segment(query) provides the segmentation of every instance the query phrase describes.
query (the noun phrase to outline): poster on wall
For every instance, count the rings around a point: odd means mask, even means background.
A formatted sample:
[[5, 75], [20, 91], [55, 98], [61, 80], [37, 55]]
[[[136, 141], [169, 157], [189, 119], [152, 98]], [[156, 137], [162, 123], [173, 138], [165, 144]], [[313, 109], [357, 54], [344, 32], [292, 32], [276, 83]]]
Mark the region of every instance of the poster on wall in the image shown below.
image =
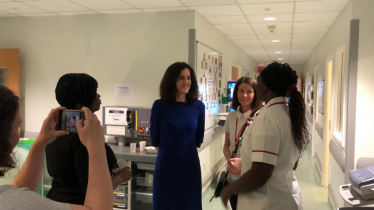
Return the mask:
[[222, 53], [219, 52], [205, 45], [200, 42], [197, 42], [197, 50], [196, 57], [197, 65], [195, 69], [198, 83], [199, 91], [199, 98], [205, 105], [207, 109], [213, 108], [217, 106], [220, 102], [221, 84], [222, 76]]
[[317, 97], [318, 103], [317, 101], [318, 105], [318, 112], [323, 115], [324, 113], [324, 80], [320, 80], [318, 83], [318, 99]]

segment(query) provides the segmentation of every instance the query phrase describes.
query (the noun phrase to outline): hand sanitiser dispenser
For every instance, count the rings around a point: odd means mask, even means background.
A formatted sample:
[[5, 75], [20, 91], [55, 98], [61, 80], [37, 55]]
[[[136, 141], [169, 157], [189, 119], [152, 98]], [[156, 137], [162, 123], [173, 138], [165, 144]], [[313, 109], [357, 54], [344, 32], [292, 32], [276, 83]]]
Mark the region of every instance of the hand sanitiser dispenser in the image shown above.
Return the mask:
[[366, 200], [374, 199], [374, 166], [370, 166], [370, 167], [363, 168], [355, 170], [353, 170], [349, 172], [349, 176], [351, 183], [351, 185], [355, 191], [359, 194], [359, 196]]

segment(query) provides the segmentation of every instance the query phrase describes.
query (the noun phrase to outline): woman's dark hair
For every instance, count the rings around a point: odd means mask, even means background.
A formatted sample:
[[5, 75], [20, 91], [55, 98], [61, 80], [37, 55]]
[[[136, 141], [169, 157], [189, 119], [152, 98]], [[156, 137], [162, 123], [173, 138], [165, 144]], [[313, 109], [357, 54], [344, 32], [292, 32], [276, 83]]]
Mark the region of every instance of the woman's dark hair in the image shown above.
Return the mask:
[[254, 92], [254, 95], [253, 100], [251, 104], [251, 110], [257, 110], [261, 108], [261, 103], [257, 98], [257, 94], [255, 88], [257, 81], [249, 77], [241, 77], [236, 83], [233, 94], [232, 107], [232, 108], [236, 110], [240, 105], [237, 94], [239, 87], [242, 83], [245, 83], [249, 85], [253, 88]]
[[4, 176], [5, 172], [15, 167], [15, 162], [12, 153], [13, 148], [10, 144], [10, 132], [12, 128], [12, 125], [16, 117], [19, 106], [19, 98], [10, 90], [6, 87], [0, 85], [0, 177]]
[[297, 90], [296, 86], [298, 77], [293, 69], [287, 64], [282, 64], [276, 62], [269, 64], [262, 72], [261, 70], [260, 76], [266, 87], [279, 95], [284, 97], [289, 95], [290, 99], [288, 105], [288, 111], [291, 118], [292, 132], [294, 139], [295, 144], [297, 147], [300, 153], [305, 150], [310, 141], [310, 136], [308, 131], [307, 126], [305, 115], [305, 105], [303, 97], [301, 93]]
[[62, 76], [59, 80], [55, 89], [56, 99], [60, 105], [69, 109], [74, 109], [75, 105], [79, 104], [86, 107], [90, 107], [93, 103], [96, 97], [98, 85], [97, 81], [94, 78], [87, 74], [81, 73], [70, 73]]
[[160, 87], [160, 97], [169, 103], [172, 103], [176, 102], [177, 89], [176, 84], [177, 81], [182, 71], [183, 70], [187, 68], [190, 72], [191, 78], [191, 85], [189, 91], [186, 96], [186, 101], [190, 104], [194, 104], [198, 98], [198, 87], [196, 77], [194, 71], [191, 66], [190, 67], [187, 63], [181, 62], [176, 62], [169, 66], [166, 71], [161, 82]]

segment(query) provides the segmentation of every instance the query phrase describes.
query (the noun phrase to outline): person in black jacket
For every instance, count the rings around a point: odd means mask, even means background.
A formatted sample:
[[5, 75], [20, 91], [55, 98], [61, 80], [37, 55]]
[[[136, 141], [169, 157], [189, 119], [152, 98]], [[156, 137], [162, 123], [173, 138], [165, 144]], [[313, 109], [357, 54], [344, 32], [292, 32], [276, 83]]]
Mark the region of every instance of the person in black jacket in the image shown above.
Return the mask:
[[[52, 183], [52, 187], [46, 196], [53, 200], [66, 203], [77, 204], [83, 205], [84, 204], [88, 181], [88, 153], [86, 148], [81, 142], [77, 133], [70, 132], [68, 135], [57, 137], [55, 141], [46, 146], [46, 160], [48, 173], [53, 178]], [[62, 76], [58, 82], [55, 91], [57, 100], [60, 105], [69, 109], [80, 110], [83, 106], [89, 108], [93, 113], [99, 110], [101, 102], [99, 93], [97, 94], [98, 83], [94, 78], [86, 74], [69, 73]], [[109, 170], [112, 177], [113, 188], [115, 189], [119, 183], [128, 181], [131, 177], [131, 172], [129, 166], [121, 170], [113, 176], [112, 170], [116, 168], [117, 164], [115, 155], [109, 146], [105, 142], [105, 146]]]

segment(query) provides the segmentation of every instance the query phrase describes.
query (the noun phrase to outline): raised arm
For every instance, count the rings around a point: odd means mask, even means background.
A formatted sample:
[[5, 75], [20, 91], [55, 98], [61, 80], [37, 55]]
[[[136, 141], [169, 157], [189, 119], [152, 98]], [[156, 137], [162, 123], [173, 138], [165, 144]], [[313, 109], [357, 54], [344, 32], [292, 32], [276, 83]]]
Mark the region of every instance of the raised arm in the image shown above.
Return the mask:
[[109, 210], [113, 209], [113, 190], [107, 160], [105, 147], [103, 146], [105, 142], [103, 130], [98, 119], [96, 115], [91, 112], [87, 107], [82, 109], [85, 113], [86, 119], [86, 123], [83, 128], [83, 122], [82, 120], [76, 123], [77, 128], [80, 139], [83, 145], [87, 148], [89, 159], [89, 164], [88, 183], [84, 206], [72, 205], [72, 209], [75, 210], [89, 209], [92, 210]]
[[44, 121], [40, 132], [38, 136], [32, 146], [27, 157], [25, 162], [22, 167], [20, 171], [12, 183], [13, 186], [21, 188], [21, 187], [25, 187], [37, 193], [41, 183], [45, 154], [45, 149], [46, 145], [50, 143], [58, 136], [65, 135], [69, 133], [66, 131], [56, 131], [55, 127], [58, 121], [59, 110], [63, 110], [65, 108], [59, 107], [60, 108], [52, 109], [48, 116]]

